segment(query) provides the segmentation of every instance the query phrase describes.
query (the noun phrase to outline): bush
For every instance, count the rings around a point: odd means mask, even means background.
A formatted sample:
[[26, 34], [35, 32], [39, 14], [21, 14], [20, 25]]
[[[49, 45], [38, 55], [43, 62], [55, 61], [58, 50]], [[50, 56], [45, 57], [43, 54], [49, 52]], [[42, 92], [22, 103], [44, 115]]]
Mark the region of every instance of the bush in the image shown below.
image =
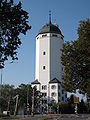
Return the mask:
[[73, 114], [74, 112], [74, 108], [73, 104], [70, 104], [62, 102], [59, 104], [59, 113], [66, 114]]

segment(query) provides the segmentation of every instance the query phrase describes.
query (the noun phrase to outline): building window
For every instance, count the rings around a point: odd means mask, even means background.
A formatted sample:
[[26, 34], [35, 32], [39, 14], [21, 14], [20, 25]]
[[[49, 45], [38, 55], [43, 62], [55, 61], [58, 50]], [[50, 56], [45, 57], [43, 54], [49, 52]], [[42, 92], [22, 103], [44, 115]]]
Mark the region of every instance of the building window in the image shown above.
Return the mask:
[[46, 52], [44, 50], [43, 55], [46, 55]]
[[62, 94], [64, 94], [64, 90], [62, 90]]
[[57, 35], [56, 34], [52, 34], [53, 37], [57, 37]]
[[56, 93], [54, 92], [52, 92], [51, 96], [54, 97], [56, 96]]
[[64, 101], [64, 97], [62, 97], [62, 101]]
[[42, 85], [42, 90], [46, 90], [47, 88], [47, 86], [46, 85]]
[[62, 41], [63, 39], [63, 37], [61, 36]]
[[60, 84], [58, 87], [59, 91], [60, 89]]
[[34, 86], [37, 91], [37, 86], [36, 85]]
[[43, 98], [44, 97], [47, 96], [47, 93], [42, 93]]
[[45, 70], [45, 66], [43, 66], [43, 70]]
[[46, 37], [47, 35], [48, 34], [44, 34], [43, 36], [42, 34], [42, 37]]
[[39, 39], [39, 37], [36, 38]]
[[56, 85], [52, 85], [51, 87], [52, 89], [56, 89]]
[[58, 95], [60, 98], [61, 95], [59, 91]]
[[65, 98], [67, 98], [67, 92], [65, 95]]

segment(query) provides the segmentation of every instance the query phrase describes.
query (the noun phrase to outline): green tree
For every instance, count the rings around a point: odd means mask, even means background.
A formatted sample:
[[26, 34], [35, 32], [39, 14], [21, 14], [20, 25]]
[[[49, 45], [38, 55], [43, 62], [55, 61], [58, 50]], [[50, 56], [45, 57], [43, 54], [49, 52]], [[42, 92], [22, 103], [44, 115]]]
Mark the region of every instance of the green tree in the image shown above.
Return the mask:
[[31, 25], [30, 27], [27, 20], [28, 18], [28, 13], [24, 10], [22, 9], [22, 5], [20, 1], [17, 5], [15, 4], [14, 4], [13, 0], [0, 0], [0, 66], [4, 66], [4, 62], [10, 58], [10, 56], [12, 60], [18, 59], [17, 54], [17, 50], [21, 44], [21, 40], [19, 36], [20, 36], [21, 33], [25, 35], [27, 31], [27, 30], [31, 29]]
[[[31, 85], [27, 84], [28, 85], [22, 84], [17, 88], [15, 90], [15, 95], [17, 95], [18, 93], [19, 97], [19, 101], [18, 106], [21, 107], [27, 107], [27, 101], [31, 107], [32, 99], [32, 90]], [[28, 98], [28, 102], [27, 100]]]
[[80, 92], [84, 94], [86, 93], [89, 98], [90, 96], [90, 20], [88, 19], [85, 20], [81, 21], [80, 22], [78, 29], [78, 39], [76, 41], [72, 42], [68, 42], [64, 43], [62, 51], [62, 63], [64, 66], [64, 73], [62, 79], [63, 77], [64, 82], [63, 86], [65, 89], [66, 90], [70, 92], [75, 92], [78, 88]]
[[86, 113], [87, 111], [87, 107], [84, 101], [83, 100], [82, 98], [81, 101], [78, 106], [78, 113]]
[[74, 104], [74, 95], [72, 93], [69, 98], [67, 98], [68, 103], [70, 104]]
[[3, 110], [10, 110], [10, 104], [12, 97], [13, 99], [14, 93], [14, 86], [12, 84], [11, 86], [7, 84], [8, 85], [3, 85], [2, 88], [0, 99], [0, 108]]

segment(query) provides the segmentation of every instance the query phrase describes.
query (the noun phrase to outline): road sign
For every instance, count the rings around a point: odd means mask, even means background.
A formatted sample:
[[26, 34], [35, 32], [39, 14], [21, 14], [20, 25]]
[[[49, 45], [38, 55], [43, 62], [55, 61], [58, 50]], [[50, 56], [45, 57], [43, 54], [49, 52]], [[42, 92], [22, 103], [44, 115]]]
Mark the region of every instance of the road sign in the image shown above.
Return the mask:
[[79, 97], [74, 97], [74, 103], [79, 103]]

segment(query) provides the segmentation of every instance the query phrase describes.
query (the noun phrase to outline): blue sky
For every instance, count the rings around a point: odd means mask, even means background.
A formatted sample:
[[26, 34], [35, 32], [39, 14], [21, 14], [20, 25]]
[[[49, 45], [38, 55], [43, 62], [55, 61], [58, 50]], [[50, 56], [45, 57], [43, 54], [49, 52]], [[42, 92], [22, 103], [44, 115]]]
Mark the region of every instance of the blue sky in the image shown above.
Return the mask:
[[[23, 9], [27, 11], [29, 14], [29, 23], [32, 27], [32, 29], [31, 30], [27, 32], [26, 36], [22, 35], [21, 34], [22, 44], [18, 50], [18, 61], [12, 64], [9, 64], [10, 61], [7, 61], [4, 69], [3, 70], [3, 84], [12, 84], [16, 86], [16, 87], [22, 83], [27, 84], [32, 82], [35, 78], [35, 37], [44, 24], [48, 23], [49, 19], [49, 12], [51, 9], [51, 15], [52, 23], [54, 23], [54, 22], [58, 24], [61, 31], [64, 36], [64, 40], [67, 41], [76, 40], [78, 36], [77, 34], [77, 30], [78, 26], [80, 20], [83, 20], [87, 18], [90, 18], [90, 0], [21, 0]], [[14, 0], [16, 4], [19, 0]]]

